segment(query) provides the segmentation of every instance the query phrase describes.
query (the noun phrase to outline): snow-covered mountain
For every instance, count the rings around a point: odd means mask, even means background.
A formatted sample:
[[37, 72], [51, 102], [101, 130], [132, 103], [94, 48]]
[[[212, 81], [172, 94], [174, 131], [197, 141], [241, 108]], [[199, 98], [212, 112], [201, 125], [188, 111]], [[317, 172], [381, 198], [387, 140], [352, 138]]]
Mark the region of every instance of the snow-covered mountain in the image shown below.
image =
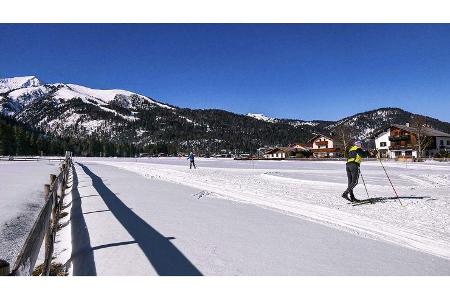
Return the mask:
[[[342, 119], [337, 121], [332, 121], [316, 120], [310, 121], [287, 119], [280, 119], [267, 117], [261, 114], [247, 114], [247, 115], [262, 121], [281, 124], [287, 124], [302, 130], [332, 135], [343, 128], [353, 133], [354, 138], [363, 140], [371, 138], [376, 131], [391, 124], [404, 124], [411, 121], [411, 118], [416, 115], [398, 108], [390, 108], [388, 107], [360, 113]], [[431, 126], [446, 132], [450, 132], [450, 124], [430, 117], [426, 117], [428, 122]]]
[[6, 93], [6, 92], [22, 88], [36, 87], [42, 85], [43, 83], [38, 79], [34, 76], [27, 76], [23, 77], [17, 77], [0, 79], [0, 93]]
[[[0, 79], [0, 109], [1, 113], [38, 128], [61, 135], [67, 129], [75, 129], [81, 134], [85, 133], [90, 134], [97, 131], [111, 131], [107, 129], [122, 121], [136, 121], [137, 110], [157, 107], [173, 111], [175, 108], [145, 96], [125, 90], [115, 89], [108, 90], [94, 89], [74, 84], [57, 83], [47, 84], [41, 81], [34, 76], [25, 77], [19, 77]], [[105, 118], [97, 117], [100, 111], [105, 113]], [[80, 113], [80, 108], [90, 111]], [[89, 112], [98, 112], [93, 115]], [[104, 120], [109, 118], [111, 122]]]
[[[360, 139], [365, 139], [369, 138], [377, 131], [381, 128], [383, 128], [391, 124], [404, 124], [410, 122], [412, 118], [416, 115], [398, 108], [381, 108], [378, 109], [356, 114], [352, 116], [344, 118], [327, 126], [324, 127], [324, 130], [331, 132], [337, 131], [344, 127], [354, 133], [354, 137]], [[431, 126], [446, 132], [450, 132], [450, 124], [430, 117], [426, 117], [427, 121]]]
[[274, 123], [278, 122], [278, 119], [273, 118], [265, 116], [264, 114], [256, 113], [248, 113], [246, 116], [254, 118], [258, 120], [260, 120], [268, 122]]
[[259, 113], [247, 113], [246, 116], [259, 120], [272, 123], [278, 123], [287, 124], [292, 126], [301, 128], [306, 127], [319, 127], [325, 123], [329, 122], [327, 121], [318, 121], [314, 120], [312, 121], [308, 121], [293, 119], [286, 119], [269, 117], [263, 114]]
[[147, 97], [129, 91], [116, 89], [108, 90], [94, 89], [74, 84], [66, 84], [62, 83], [46, 84], [41, 81], [34, 76], [27, 76], [25, 77], [19, 77], [0, 79], [0, 92], [5, 99], [2, 104], [2, 110], [3, 114], [16, 114], [29, 105], [44, 98], [51, 98], [55, 100], [55, 103], [75, 99], [81, 99], [83, 102], [93, 104], [103, 108], [113, 103], [123, 107], [133, 109], [140, 102], [158, 106], [169, 109], [173, 109], [173, 107], [159, 102]]
[[[413, 114], [397, 108], [383, 108], [354, 115], [338, 121], [304, 120], [287, 119], [268, 117], [262, 114], [252, 113], [242, 115], [215, 109], [196, 109], [180, 108], [157, 101], [149, 97], [129, 91], [118, 89], [102, 90], [69, 83], [45, 83], [33, 76], [0, 79], [0, 112], [32, 128], [36, 128], [53, 135], [80, 139], [90, 137], [104, 141], [135, 144], [142, 146], [148, 145], [171, 144], [175, 147], [184, 146], [188, 148], [192, 146], [207, 149], [254, 149], [266, 145], [283, 145], [295, 142], [304, 142], [316, 133], [332, 134], [344, 127], [349, 127], [354, 138], [367, 138], [375, 131], [392, 123], [404, 124], [410, 120]], [[428, 118], [432, 126], [443, 131], [450, 132], [450, 124], [432, 118]]]

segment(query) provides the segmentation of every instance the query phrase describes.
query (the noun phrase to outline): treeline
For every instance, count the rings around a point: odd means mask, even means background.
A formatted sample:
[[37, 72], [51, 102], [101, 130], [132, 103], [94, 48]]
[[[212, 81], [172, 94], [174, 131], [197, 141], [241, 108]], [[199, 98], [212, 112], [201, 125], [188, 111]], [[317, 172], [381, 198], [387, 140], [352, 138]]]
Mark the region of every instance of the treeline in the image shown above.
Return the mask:
[[0, 116], [0, 155], [38, 155], [42, 151], [51, 155], [60, 154], [60, 142], [50, 138], [37, 131], [18, 123], [12, 119], [6, 117]]
[[[150, 110], [140, 110], [136, 121], [126, 125], [123, 135], [119, 135], [121, 140], [130, 140], [142, 145], [149, 144], [148, 141], [158, 141], [169, 148], [167, 153], [177, 151], [187, 152], [191, 150], [203, 153], [219, 153], [222, 149], [242, 151], [248, 153], [256, 153], [257, 148], [267, 145], [278, 145], [283, 146], [295, 142], [305, 142], [313, 136], [310, 129], [295, 128], [287, 124], [263, 122], [255, 119], [225, 111], [209, 109], [204, 110], [179, 109], [175, 111], [155, 107]], [[138, 138], [135, 133], [142, 129], [146, 131]], [[166, 147], [161, 145], [156, 147]]]
[[[144, 149], [138, 147], [132, 144], [122, 143], [115, 143], [99, 140], [95, 137], [83, 138], [64, 138], [51, 136], [46, 134], [41, 131], [28, 127], [8, 117], [0, 116], [0, 156], [19, 155], [64, 155], [65, 151], [71, 151], [74, 155], [83, 156], [108, 156], [133, 157], [144, 151]], [[163, 152], [168, 154], [174, 148], [167, 145], [153, 145], [145, 149], [150, 154]]]

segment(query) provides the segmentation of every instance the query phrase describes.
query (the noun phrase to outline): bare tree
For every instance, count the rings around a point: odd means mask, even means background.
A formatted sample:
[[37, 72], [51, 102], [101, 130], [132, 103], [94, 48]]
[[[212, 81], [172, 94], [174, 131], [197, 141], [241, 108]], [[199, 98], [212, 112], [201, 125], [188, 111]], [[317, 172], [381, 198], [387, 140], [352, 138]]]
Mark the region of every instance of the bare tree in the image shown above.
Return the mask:
[[350, 126], [345, 124], [344, 124], [336, 128], [336, 129], [333, 133], [334, 138], [341, 144], [343, 145], [344, 154], [345, 156], [347, 152], [347, 148], [351, 143], [351, 142], [354, 138], [352, 134], [352, 130]]
[[414, 130], [416, 135], [417, 140], [418, 154], [417, 153], [418, 158], [421, 158], [424, 150], [430, 145], [432, 140], [430, 137], [425, 134], [425, 131], [428, 126], [427, 122], [426, 117], [417, 115], [412, 118], [411, 122], [411, 126]]

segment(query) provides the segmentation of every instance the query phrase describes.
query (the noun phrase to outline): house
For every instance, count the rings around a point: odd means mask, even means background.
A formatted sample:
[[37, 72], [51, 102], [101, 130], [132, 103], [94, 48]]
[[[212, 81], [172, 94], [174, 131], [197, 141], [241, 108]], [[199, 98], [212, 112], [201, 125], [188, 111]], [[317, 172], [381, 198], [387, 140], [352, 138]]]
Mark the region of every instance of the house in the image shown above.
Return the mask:
[[390, 127], [388, 127], [376, 133], [375, 133], [374, 137], [375, 141], [375, 147], [379, 154], [381, 158], [390, 158], [391, 154], [389, 149], [390, 145], [390, 139], [389, 141], [390, 133]]
[[265, 159], [265, 154], [274, 148], [270, 147], [261, 147], [257, 149], [257, 156], [258, 158], [262, 158], [264, 157]]
[[318, 158], [333, 157], [339, 157], [341, 154], [341, 149], [342, 147], [340, 143], [336, 141], [332, 138], [321, 134], [319, 134], [310, 139], [308, 143], [310, 150], [313, 154], [313, 156]]
[[291, 149], [287, 147], [277, 147], [271, 150], [270, 150], [264, 154], [264, 158], [269, 159], [283, 159], [288, 158], [291, 152]]
[[[374, 134], [375, 146], [381, 157], [390, 158], [417, 158], [419, 149], [418, 140], [418, 129], [414, 127], [410, 127], [408, 122], [405, 125], [393, 124], [387, 128], [385, 128]], [[427, 142], [423, 143], [422, 155], [429, 156], [433, 156], [442, 151], [450, 152], [450, 134], [428, 127], [423, 127], [421, 130], [421, 134]]]

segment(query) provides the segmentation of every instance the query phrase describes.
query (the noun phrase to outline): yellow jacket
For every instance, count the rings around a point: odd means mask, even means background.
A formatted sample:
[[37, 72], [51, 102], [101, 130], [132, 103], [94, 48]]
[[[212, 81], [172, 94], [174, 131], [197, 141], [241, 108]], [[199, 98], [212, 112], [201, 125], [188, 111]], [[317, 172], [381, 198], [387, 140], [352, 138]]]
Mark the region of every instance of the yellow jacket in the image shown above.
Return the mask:
[[349, 150], [348, 156], [347, 163], [352, 162], [354, 162], [358, 164], [358, 166], [361, 162], [361, 160], [362, 156], [366, 156], [365, 151], [363, 151], [360, 147], [353, 145]]

